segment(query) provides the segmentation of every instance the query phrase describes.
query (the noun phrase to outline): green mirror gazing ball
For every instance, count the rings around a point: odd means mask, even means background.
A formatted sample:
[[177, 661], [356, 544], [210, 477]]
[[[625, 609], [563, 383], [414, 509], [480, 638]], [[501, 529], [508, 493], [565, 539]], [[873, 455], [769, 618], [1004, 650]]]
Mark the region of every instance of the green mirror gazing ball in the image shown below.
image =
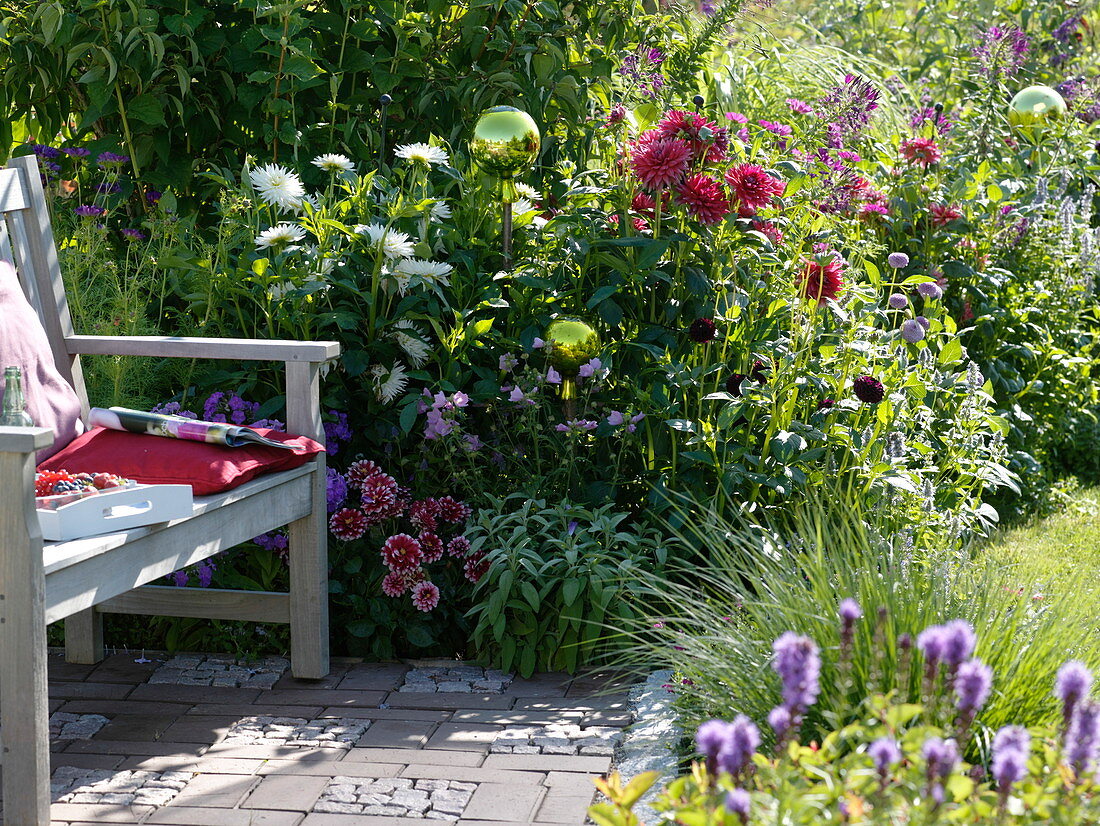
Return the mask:
[[495, 106], [483, 112], [475, 126], [470, 146], [473, 159], [485, 172], [507, 179], [513, 177], [534, 162], [540, 147], [540, 134], [537, 124], [527, 113], [510, 106]]
[[565, 377], [575, 377], [581, 366], [597, 356], [601, 348], [599, 337], [595, 330], [585, 322], [577, 319], [557, 319], [549, 325], [546, 332], [546, 341], [552, 345], [548, 357], [549, 363]]
[[1015, 128], [1041, 127], [1046, 125], [1052, 120], [1063, 117], [1067, 111], [1066, 103], [1060, 94], [1049, 86], [1035, 85], [1026, 88], [1017, 93], [1010, 103], [1009, 122]]

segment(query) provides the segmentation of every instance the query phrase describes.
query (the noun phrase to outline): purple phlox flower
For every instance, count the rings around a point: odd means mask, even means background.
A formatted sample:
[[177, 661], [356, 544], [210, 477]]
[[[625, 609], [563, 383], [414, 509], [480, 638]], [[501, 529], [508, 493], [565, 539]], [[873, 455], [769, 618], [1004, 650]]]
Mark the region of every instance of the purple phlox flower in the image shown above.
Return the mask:
[[196, 567], [199, 587], [204, 588], [208, 588], [211, 584], [213, 576], [216, 566], [212, 560], [201, 560]]
[[925, 328], [915, 319], [906, 319], [901, 326], [901, 336], [906, 342], [915, 343], [925, 338], [926, 332]]
[[613, 409], [606, 419], [607, 424], [611, 426], [616, 427], [623, 424], [625, 420], [623, 413]]
[[203, 415], [206, 420], [213, 421], [212, 417], [216, 415], [218, 407], [225, 396], [224, 392], [220, 391], [215, 391], [205, 401], [203, 409]]
[[347, 413], [333, 409], [328, 411], [328, 415], [337, 421], [326, 421], [323, 425], [326, 438], [326, 452], [330, 455], [335, 455], [343, 444], [350, 440], [352, 436], [352, 431], [349, 424]]
[[919, 294], [924, 297], [931, 300], [937, 300], [941, 298], [943, 294], [942, 288], [936, 282], [923, 282], [917, 285], [916, 289]]
[[115, 166], [120, 166], [130, 162], [130, 157], [126, 155], [118, 154], [111, 152], [102, 152], [96, 159], [98, 165], [102, 167]]
[[346, 499], [348, 490], [346, 480], [344, 476], [332, 468], [328, 468], [326, 472], [326, 485], [327, 509], [330, 514], [336, 511], [343, 503]]
[[793, 722], [790, 711], [786, 706], [780, 705], [773, 708], [768, 715], [768, 722], [775, 733], [777, 742], [781, 743], [785, 740]]
[[468, 452], [475, 453], [479, 451], [484, 445], [483, 441], [475, 434], [464, 434], [463, 437], [464, 447]]
[[579, 367], [578, 374], [580, 378], [591, 378], [596, 372], [602, 368], [602, 362], [597, 358], [593, 358]]
[[1013, 76], [1022, 67], [1029, 49], [1029, 41], [1021, 29], [1015, 27], [1007, 29], [994, 25], [982, 34], [981, 42], [971, 51], [981, 69], [992, 81]]
[[281, 552], [286, 550], [289, 546], [288, 538], [284, 534], [278, 533], [267, 533], [253, 538], [252, 542], [258, 546], [268, 551]]
[[867, 751], [881, 779], [885, 781], [891, 770], [903, 758], [900, 749], [895, 739], [884, 737], [871, 742]]
[[511, 353], [501, 354], [498, 360], [499, 368], [501, 371], [510, 372], [519, 364], [519, 360], [517, 356]]
[[991, 764], [991, 772], [1000, 794], [1005, 797], [1013, 784], [1024, 778], [1027, 773], [1027, 763], [1030, 751], [1031, 736], [1026, 729], [1020, 726], [1005, 726], [998, 730], [993, 740], [993, 754]]
[[908, 255], [903, 252], [893, 252], [888, 255], [888, 263], [892, 268], [901, 269], [908, 266], [910, 260]]
[[787, 98], [785, 102], [793, 113], [814, 115], [813, 107], [810, 104], [798, 99], [792, 98]]
[[989, 666], [976, 659], [971, 659], [960, 664], [955, 678], [955, 691], [957, 699], [957, 709], [965, 716], [971, 716], [985, 704], [991, 691], [993, 675], [992, 670]]
[[265, 418], [252, 421], [248, 423], [248, 427], [267, 429], [277, 431], [285, 432], [285, 423], [277, 419]]
[[755, 724], [745, 715], [739, 714], [728, 727], [726, 740], [718, 754], [717, 759], [719, 769], [736, 777], [746, 768], [760, 743], [760, 733]]
[[180, 587], [185, 587], [189, 582], [189, 574], [184, 570], [179, 570], [170, 574], [168, 578], [172, 581], [175, 586]]
[[1068, 725], [1080, 701], [1088, 696], [1093, 682], [1093, 675], [1083, 662], [1071, 659], [1061, 666], [1057, 674], [1054, 692], [1054, 696], [1062, 702], [1064, 723]]
[[898, 293], [892, 293], [888, 299], [888, 304], [892, 309], [899, 310], [905, 309], [908, 305], [908, 299], [904, 294]]
[[179, 402], [172, 401], [160, 405], [154, 406], [151, 412], [167, 415], [172, 415], [192, 419], [198, 419], [198, 414], [188, 410], [183, 410]]
[[944, 627], [944, 649], [943, 660], [950, 666], [956, 668], [973, 655], [977, 640], [972, 626], [964, 620], [956, 619], [948, 622]]
[[741, 819], [742, 823], [748, 823], [751, 811], [751, 797], [749, 793], [743, 789], [735, 788], [726, 795], [725, 802], [725, 807], [729, 813], [737, 815]]
[[121, 186], [116, 182], [100, 182], [95, 188], [98, 193], [109, 194], [115, 194], [121, 191]]
[[107, 211], [105, 208], [98, 205], [88, 204], [83, 204], [75, 208], [75, 214], [82, 217], [96, 217], [104, 215]]
[[772, 666], [783, 682], [783, 692], [784, 703], [795, 716], [800, 715], [816, 701], [820, 689], [819, 682], [821, 663], [818, 647], [810, 638], [798, 635], [793, 632], [786, 632], [773, 643], [774, 658]]
[[546, 376], [546, 381], [551, 384], [560, 384], [562, 380], [560, 375], [552, 365], [548, 370]]
[[91, 155], [91, 151], [83, 147], [62, 147], [60, 151], [73, 158], [84, 158]]
[[1087, 772], [1100, 753], [1100, 703], [1088, 700], [1078, 704], [1065, 738], [1066, 758], [1074, 770], [1079, 780], [1083, 780]]
[[32, 151], [37, 157], [48, 159], [55, 159], [59, 157], [62, 152], [58, 149], [47, 145], [39, 144], [32, 145]]
[[141, 231], [135, 228], [124, 228], [119, 231], [121, 236], [132, 241], [140, 241], [145, 240], [147, 236]]
[[695, 738], [696, 746], [699, 753], [705, 757], [712, 771], [716, 763], [718, 755], [728, 741], [730, 724], [725, 721], [712, 719], [703, 723], [698, 727]]

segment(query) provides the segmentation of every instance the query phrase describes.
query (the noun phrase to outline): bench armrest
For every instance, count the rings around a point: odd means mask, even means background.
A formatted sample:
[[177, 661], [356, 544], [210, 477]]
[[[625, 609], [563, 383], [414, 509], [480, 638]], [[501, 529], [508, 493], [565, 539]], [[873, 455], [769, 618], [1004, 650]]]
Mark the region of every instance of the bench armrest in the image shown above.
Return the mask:
[[275, 340], [204, 338], [190, 337], [73, 335], [64, 338], [68, 354], [197, 358], [260, 361], [322, 363], [338, 356], [340, 352], [340, 343], [331, 341], [307, 342]]
[[29, 454], [50, 446], [54, 443], [54, 433], [50, 428], [26, 427], [0, 427], [0, 453], [6, 453]]

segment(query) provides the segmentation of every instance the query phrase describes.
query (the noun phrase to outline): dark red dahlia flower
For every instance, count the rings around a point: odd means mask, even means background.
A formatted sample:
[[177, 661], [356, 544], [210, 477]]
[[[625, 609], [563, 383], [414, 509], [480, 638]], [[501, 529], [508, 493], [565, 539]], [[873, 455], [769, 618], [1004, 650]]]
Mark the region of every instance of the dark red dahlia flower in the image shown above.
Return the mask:
[[646, 189], [656, 191], [667, 188], [679, 182], [687, 172], [692, 158], [692, 151], [690, 145], [684, 141], [670, 138], [650, 137], [653, 133], [645, 133], [630, 145], [631, 168]]
[[457, 558], [466, 556], [469, 552], [471, 547], [470, 543], [465, 536], [460, 535], [452, 538], [447, 544], [447, 552], [449, 556]]
[[742, 208], [748, 211], [750, 215], [771, 204], [774, 199], [780, 197], [785, 189], [784, 183], [770, 175], [760, 166], [752, 164], [740, 164], [732, 167], [725, 173], [725, 180], [738, 204], [740, 214]]
[[730, 211], [730, 202], [719, 181], [705, 174], [699, 173], [689, 176], [675, 189], [676, 201], [686, 207], [690, 215], [704, 225], [714, 225], [723, 220]]
[[448, 495], [440, 498], [436, 500], [439, 516], [443, 520], [452, 524], [458, 524], [466, 522], [472, 514], [472, 509], [467, 503], [459, 501]]
[[836, 300], [844, 286], [842, 275], [843, 271], [840, 261], [832, 259], [823, 265], [815, 260], [806, 261], [798, 276], [798, 292], [803, 297], [823, 304], [829, 300]]
[[873, 377], [868, 375], [864, 375], [856, 379], [853, 383], [853, 391], [857, 398], [861, 401], [868, 404], [878, 404], [884, 399], [885, 395], [884, 388], [881, 382]]
[[432, 563], [437, 561], [443, 557], [444, 551], [444, 545], [442, 541], [436, 534], [429, 532], [422, 532], [418, 538], [423, 556], [423, 563]]
[[401, 533], [389, 537], [385, 542], [381, 552], [382, 559], [385, 565], [394, 571], [406, 571], [420, 565], [423, 555], [419, 542], [409, 534]]
[[364, 534], [368, 526], [368, 520], [365, 514], [358, 510], [347, 508], [343, 508], [334, 512], [330, 518], [329, 527], [334, 536], [343, 541], [351, 541], [361, 538]]
[[352, 463], [348, 469], [346, 476], [346, 480], [348, 485], [353, 488], [359, 488], [366, 479], [376, 476], [387, 476], [373, 460], [362, 459]]
[[699, 343], [707, 343], [714, 340], [717, 335], [717, 331], [716, 326], [713, 320], [709, 318], [697, 318], [689, 327], [688, 334], [692, 341]]

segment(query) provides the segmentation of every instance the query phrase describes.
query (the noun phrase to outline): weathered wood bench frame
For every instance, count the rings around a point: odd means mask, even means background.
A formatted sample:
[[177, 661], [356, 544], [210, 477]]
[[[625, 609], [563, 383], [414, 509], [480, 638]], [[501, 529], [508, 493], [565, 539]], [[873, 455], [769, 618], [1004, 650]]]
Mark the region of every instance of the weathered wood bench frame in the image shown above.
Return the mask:
[[[292, 673], [299, 678], [322, 678], [329, 672], [328, 629], [326, 470], [324, 455], [298, 469], [260, 477], [227, 493], [196, 498], [191, 518], [92, 538], [44, 544], [34, 506], [35, 451], [52, 444], [53, 433], [43, 428], [0, 428], [0, 653], [0, 722], [2, 726], [3, 822], [16, 826], [46, 826], [50, 821], [50, 760], [48, 726], [46, 625], [66, 618], [66, 658], [87, 664], [103, 658], [102, 613], [109, 612], [290, 623]], [[83, 354], [277, 361], [286, 363], [287, 431], [324, 440], [319, 404], [319, 365], [339, 355], [338, 343], [184, 338], [80, 336], [74, 334], [36, 158], [13, 158], [0, 173], [0, 256], [15, 264], [23, 288], [47, 330], [56, 366], [79, 394], [85, 413], [89, 407], [78, 357]], [[289, 593], [264, 593], [166, 587], [146, 584], [280, 526], [289, 526]]]

